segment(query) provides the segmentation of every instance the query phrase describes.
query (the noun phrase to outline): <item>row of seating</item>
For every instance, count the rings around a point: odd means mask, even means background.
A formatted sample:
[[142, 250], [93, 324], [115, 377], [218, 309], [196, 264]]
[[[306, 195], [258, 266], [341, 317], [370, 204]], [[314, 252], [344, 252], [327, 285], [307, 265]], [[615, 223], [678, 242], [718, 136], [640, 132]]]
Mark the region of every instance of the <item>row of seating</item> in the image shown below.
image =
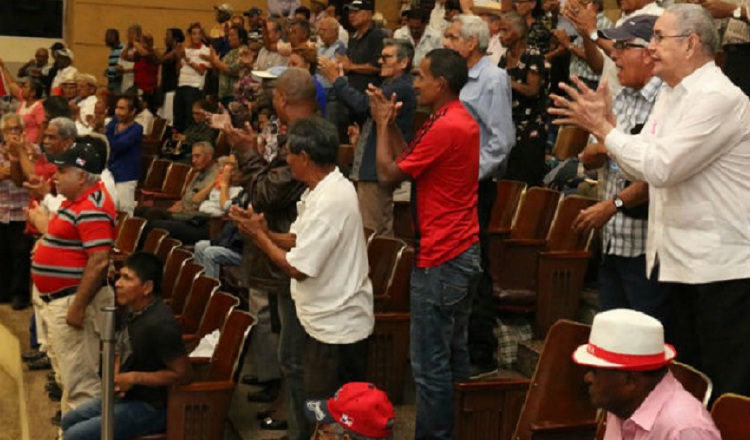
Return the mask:
[[[584, 381], [585, 367], [571, 362], [570, 357], [575, 348], [588, 341], [591, 327], [563, 319], [552, 326], [548, 334], [534, 374], [531, 379], [501, 379], [466, 382], [455, 384], [455, 439], [477, 440], [586, 439], [602, 439], [605, 431], [604, 414], [592, 406]], [[724, 440], [745, 440], [750, 438], [750, 398], [736, 395], [723, 395], [715, 402], [711, 412]], [[691, 393], [706, 406], [712, 391], [712, 383], [706, 375], [688, 365], [673, 361], [670, 370], [687, 391]]]

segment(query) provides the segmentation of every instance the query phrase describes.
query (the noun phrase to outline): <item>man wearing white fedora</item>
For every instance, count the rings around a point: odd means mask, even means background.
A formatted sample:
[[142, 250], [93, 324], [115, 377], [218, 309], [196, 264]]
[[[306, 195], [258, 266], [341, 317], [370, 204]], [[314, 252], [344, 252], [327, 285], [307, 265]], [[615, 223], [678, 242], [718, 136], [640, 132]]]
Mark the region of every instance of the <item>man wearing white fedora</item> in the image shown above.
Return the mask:
[[643, 313], [627, 309], [614, 309], [595, 316], [588, 343], [578, 347], [572, 356], [576, 363], [589, 367], [584, 376], [593, 405], [607, 411], [607, 429], [603, 440], [636, 439], [642, 440], [673, 439], [684, 439], [719, 440], [721, 436], [710, 415], [699, 401], [680, 384], [667, 368], [677, 354], [672, 346], [664, 343], [664, 329], [659, 321]]

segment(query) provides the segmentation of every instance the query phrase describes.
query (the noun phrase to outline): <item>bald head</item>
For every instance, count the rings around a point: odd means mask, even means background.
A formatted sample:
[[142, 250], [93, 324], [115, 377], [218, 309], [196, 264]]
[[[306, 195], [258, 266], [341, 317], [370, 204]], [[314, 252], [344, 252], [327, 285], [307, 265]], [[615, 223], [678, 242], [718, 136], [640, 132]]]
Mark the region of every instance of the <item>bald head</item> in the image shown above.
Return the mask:
[[300, 68], [289, 68], [276, 80], [273, 103], [276, 111], [280, 119], [284, 122], [291, 122], [300, 117], [307, 117], [312, 115], [317, 109], [316, 93], [317, 89], [314, 80], [308, 71]]

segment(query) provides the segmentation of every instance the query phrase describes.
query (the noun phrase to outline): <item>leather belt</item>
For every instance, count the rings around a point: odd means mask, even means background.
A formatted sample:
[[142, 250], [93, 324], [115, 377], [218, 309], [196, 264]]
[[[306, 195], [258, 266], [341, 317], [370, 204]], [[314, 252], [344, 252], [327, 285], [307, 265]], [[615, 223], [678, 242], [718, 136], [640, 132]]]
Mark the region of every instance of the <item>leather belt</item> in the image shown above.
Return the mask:
[[[39, 294], [40, 299], [46, 303], [50, 303], [52, 301], [70, 296], [75, 295], [77, 291], [79, 286], [74, 286], [66, 288], [50, 294]], [[100, 289], [108, 285], [104, 282], [99, 288]]]

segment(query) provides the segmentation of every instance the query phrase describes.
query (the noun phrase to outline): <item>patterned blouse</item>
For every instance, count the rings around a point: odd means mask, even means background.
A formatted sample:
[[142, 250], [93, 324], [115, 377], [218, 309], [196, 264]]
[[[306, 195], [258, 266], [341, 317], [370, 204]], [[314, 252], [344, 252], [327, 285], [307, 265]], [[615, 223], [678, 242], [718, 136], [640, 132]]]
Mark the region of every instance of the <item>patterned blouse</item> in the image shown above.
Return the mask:
[[241, 46], [231, 50], [222, 58], [223, 62], [229, 66], [229, 72], [221, 72], [219, 78], [219, 98], [230, 97], [234, 96], [235, 92], [235, 84], [238, 80], [243, 66], [240, 62], [240, 51], [246, 46]]
[[520, 82], [526, 85], [529, 72], [537, 72], [540, 77], [540, 87], [538, 96], [534, 97], [525, 96], [514, 90], [512, 94], [512, 115], [516, 128], [516, 141], [531, 139], [544, 135], [545, 117], [545, 112], [549, 86], [547, 79], [550, 66], [538, 49], [528, 46], [521, 55], [518, 63], [515, 67], [506, 68], [507, 62], [507, 53], [500, 58], [499, 67], [506, 70], [512, 82]]
[[527, 45], [531, 48], [537, 48], [542, 55], [546, 54], [549, 51], [550, 47], [551, 32], [547, 27], [542, 19], [536, 18], [532, 24], [527, 28]]

